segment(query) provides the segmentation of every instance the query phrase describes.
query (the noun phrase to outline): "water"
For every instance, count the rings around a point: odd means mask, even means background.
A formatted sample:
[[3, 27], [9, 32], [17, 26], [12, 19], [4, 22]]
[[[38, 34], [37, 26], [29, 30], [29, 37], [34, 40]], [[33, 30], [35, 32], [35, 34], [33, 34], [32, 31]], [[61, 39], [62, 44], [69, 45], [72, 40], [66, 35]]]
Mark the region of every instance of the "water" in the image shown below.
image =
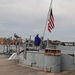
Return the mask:
[[[75, 52], [75, 46], [62, 46], [58, 45], [60, 46], [56, 46], [56, 49], [61, 50], [62, 53], [74, 54]], [[11, 49], [11, 50], [16, 51], [22, 48], [18, 46], [17, 45], [17, 49], [15, 45], [10, 45], [10, 48], [8, 48], [8, 51]], [[3, 45], [0, 45], [0, 53], [2, 53], [7, 52], [7, 47]]]
[[[7, 47], [4, 45], [0, 45], [0, 53], [2, 53], [7, 52]], [[9, 50], [9, 49], [13, 49], [11, 50], [16, 51], [16, 46], [14, 45], [10, 45], [10, 48], [8, 46], [8, 52]]]
[[69, 54], [75, 54], [75, 46], [59, 46], [61, 45], [55, 47], [60, 50], [61, 50], [62, 53]]

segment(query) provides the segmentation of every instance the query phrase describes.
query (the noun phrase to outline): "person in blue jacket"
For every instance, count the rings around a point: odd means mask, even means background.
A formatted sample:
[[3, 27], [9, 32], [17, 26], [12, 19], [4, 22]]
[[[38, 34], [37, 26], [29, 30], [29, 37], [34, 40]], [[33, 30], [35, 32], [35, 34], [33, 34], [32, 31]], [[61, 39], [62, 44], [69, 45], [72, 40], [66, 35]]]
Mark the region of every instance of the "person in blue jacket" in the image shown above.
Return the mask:
[[38, 50], [40, 49], [41, 38], [40, 40], [39, 35], [38, 33], [35, 37], [34, 46], [35, 44], [35, 49]]

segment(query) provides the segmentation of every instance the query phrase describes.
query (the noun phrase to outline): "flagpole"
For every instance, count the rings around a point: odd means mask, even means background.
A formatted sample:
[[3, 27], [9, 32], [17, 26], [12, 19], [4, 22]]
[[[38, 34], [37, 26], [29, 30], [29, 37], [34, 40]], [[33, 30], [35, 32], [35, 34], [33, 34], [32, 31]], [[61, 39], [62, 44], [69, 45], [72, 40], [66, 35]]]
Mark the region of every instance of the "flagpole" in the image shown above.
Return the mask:
[[49, 9], [47, 17], [45, 26], [43, 34], [42, 38], [43, 37], [44, 38], [45, 33], [47, 25], [48, 18], [50, 13], [53, 0], [51, 0]]

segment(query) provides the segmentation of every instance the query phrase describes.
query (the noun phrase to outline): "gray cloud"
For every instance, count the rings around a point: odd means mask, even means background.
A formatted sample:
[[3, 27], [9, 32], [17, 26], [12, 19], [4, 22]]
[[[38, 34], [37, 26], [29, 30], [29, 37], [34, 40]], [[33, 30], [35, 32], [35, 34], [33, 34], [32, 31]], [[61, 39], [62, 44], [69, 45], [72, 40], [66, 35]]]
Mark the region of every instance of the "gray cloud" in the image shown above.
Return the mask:
[[[43, 32], [45, 25], [48, 11], [50, 2], [50, 0], [0, 0], [0, 36], [5, 37], [13, 36], [13, 34], [14, 32], [23, 37], [23, 38], [27, 37], [32, 34], [33, 35], [39, 33], [40, 35], [40, 37], [43, 33]], [[45, 39], [49, 38], [53, 40], [60, 40], [65, 41], [69, 40], [70, 41], [74, 40], [75, 36], [74, 34], [75, 30], [74, 27], [75, 29], [75, 20], [74, 22], [75, 16], [75, 9], [74, 11], [75, 3], [74, 5], [75, 1], [75, 0], [53, 0], [53, 6], [52, 4], [53, 10], [53, 11], [55, 22], [55, 27], [53, 31], [52, 29], [52, 33], [50, 33], [46, 30], [48, 29], [46, 27]]]

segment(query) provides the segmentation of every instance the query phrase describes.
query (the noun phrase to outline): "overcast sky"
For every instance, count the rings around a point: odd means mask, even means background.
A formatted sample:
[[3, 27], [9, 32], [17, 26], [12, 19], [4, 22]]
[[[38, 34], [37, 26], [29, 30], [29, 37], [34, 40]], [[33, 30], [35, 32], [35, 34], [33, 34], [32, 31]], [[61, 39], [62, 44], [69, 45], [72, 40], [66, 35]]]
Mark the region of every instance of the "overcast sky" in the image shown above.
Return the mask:
[[[48, 11], [50, 4], [50, 0], [0, 0], [0, 37], [7, 37], [14, 36], [14, 32], [15, 33], [22, 37], [22, 38], [26, 38], [27, 36], [27, 38], [31, 35], [36, 35], [37, 33], [41, 36], [42, 36], [44, 29], [46, 21]], [[53, 29], [51, 33], [49, 32], [48, 31], [46, 27], [45, 38], [45, 39], [49, 38], [51, 40], [69, 41], [75, 41], [75, 0], [53, 0], [52, 8], [53, 10], [55, 28]]]

